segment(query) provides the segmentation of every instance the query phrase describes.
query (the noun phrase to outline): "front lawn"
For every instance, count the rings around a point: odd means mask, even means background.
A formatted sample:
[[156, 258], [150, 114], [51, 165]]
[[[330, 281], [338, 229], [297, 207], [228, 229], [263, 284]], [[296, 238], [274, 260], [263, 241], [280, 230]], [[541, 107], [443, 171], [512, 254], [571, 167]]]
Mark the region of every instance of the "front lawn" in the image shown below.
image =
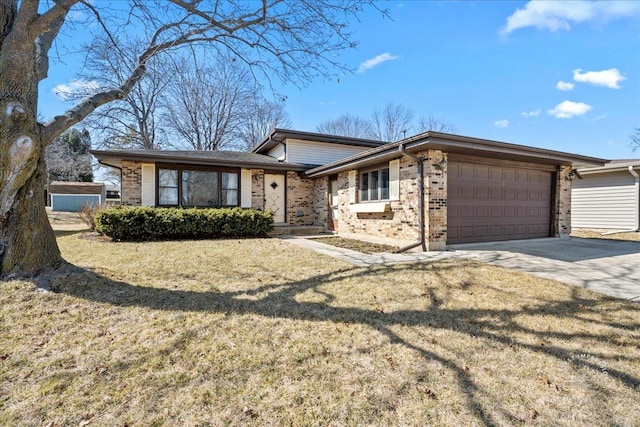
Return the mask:
[[640, 425], [640, 305], [614, 299], [544, 279], [475, 262], [456, 260], [357, 269], [337, 260], [299, 249], [276, 239], [131, 243], [112, 243], [80, 231], [59, 233], [59, 244], [66, 259], [91, 271], [56, 284], [57, 293], [37, 293], [29, 282], [0, 282], [0, 425], [56, 425], [137, 426], [160, 425], [291, 425], [295, 426], [370, 425]]

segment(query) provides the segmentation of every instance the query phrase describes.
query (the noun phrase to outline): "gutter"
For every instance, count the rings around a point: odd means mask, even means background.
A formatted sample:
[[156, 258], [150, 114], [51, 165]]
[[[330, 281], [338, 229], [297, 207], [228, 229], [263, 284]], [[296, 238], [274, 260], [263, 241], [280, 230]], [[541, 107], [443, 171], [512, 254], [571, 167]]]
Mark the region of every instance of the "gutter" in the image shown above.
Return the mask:
[[401, 253], [419, 246], [422, 247], [423, 252], [427, 252], [425, 237], [424, 216], [424, 188], [423, 159], [405, 151], [404, 144], [400, 143], [398, 147], [401, 154], [414, 160], [417, 164], [418, 184], [419, 210], [418, 214], [419, 240], [416, 242], [398, 249], [393, 253]]
[[619, 233], [623, 233], [638, 232], [640, 229], [640, 175], [634, 170], [634, 166], [630, 165], [628, 168], [629, 173], [633, 176], [635, 181], [634, 185], [635, 201], [635, 225], [633, 229], [628, 230], [605, 232], [607, 233], [602, 233], [603, 236], [613, 234]]

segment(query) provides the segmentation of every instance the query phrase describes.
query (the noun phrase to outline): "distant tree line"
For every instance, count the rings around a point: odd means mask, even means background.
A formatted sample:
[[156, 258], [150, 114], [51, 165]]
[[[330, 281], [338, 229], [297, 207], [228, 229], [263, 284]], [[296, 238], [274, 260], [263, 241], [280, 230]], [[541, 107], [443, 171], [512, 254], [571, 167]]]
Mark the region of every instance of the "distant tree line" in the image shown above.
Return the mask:
[[416, 121], [412, 110], [402, 104], [388, 103], [384, 108], [374, 110], [370, 117], [365, 118], [346, 113], [336, 118], [323, 121], [318, 124], [316, 128], [317, 132], [328, 134], [392, 142], [414, 134], [430, 131], [453, 133], [457, 130], [455, 125], [434, 116], [423, 116]]

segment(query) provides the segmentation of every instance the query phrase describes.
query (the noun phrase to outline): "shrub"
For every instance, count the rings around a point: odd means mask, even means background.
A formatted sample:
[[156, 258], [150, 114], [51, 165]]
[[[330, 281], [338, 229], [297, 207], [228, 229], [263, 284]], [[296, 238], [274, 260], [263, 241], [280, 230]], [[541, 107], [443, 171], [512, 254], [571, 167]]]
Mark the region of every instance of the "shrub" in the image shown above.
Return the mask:
[[99, 212], [103, 211], [107, 209], [107, 205], [105, 203], [101, 204], [83, 204], [80, 209], [79, 215], [81, 220], [93, 231], [97, 230], [96, 229], [96, 218]]
[[203, 209], [194, 208], [190, 209], [116, 206], [99, 212], [96, 217], [96, 230], [118, 241], [134, 241], [157, 240], [234, 238], [263, 236], [273, 229], [273, 214], [269, 211], [237, 208]]

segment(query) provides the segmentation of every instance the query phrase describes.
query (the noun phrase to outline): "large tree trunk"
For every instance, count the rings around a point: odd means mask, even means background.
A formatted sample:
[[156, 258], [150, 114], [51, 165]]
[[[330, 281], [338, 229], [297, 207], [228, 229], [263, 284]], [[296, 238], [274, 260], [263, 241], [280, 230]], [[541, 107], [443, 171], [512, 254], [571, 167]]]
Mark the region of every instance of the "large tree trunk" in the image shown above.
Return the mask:
[[[24, 185], [18, 190], [12, 203], [5, 204], [3, 199], [2, 211], [8, 208], [7, 214], [3, 216], [2, 221], [0, 240], [0, 254], [1, 264], [0, 269], [2, 277], [13, 276], [21, 277], [26, 276], [33, 276], [59, 267], [63, 263], [57, 244], [55, 235], [50, 225], [45, 211], [44, 194], [46, 170], [43, 159], [39, 155], [35, 171], [29, 175]], [[6, 141], [2, 141], [3, 152]]]
[[55, 269], [63, 264], [53, 231], [48, 221], [45, 209], [44, 196], [46, 169], [44, 159], [44, 147], [48, 141], [43, 141], [41, 128], [36, 119], [39, 75], [38, 52], [29, 26], [37, 12], [37, 3], [23, 3], [21, 12], [22, 16], [17, 13], [16, 2], [4, 0], [0, 5], [0, 97], [0, 278], [33, 276]]

